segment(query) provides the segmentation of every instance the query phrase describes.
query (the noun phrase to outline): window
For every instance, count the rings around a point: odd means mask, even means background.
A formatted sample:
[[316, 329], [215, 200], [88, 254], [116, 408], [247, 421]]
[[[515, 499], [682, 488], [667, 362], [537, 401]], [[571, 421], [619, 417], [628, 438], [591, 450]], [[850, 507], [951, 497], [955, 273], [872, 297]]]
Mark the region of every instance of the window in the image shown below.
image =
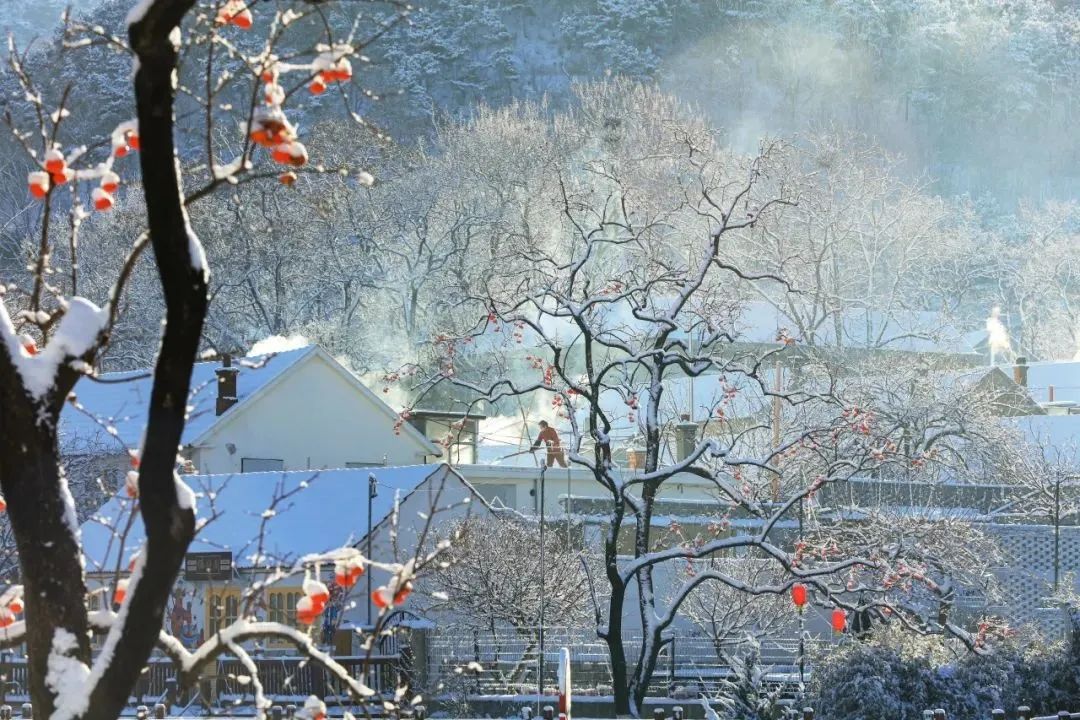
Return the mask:
[[257, 458], [248, 458], [246, 457], [241, 459], [241, 472], [247, 473], [252, 472], [284, 471], [284, 461], [281, 459]]
[[209, 634], [215, 634], [225, 627], [229, 626], [238, 619], [239, 605], [239, 595], [237, 591], [215, 592], [209, 595], [207, 610], [207, 626]]
[[269, 621], [296, 627], [296, 604], [302, 596], [301, 592], [290, 590], [275, 590], [269, 592]]
[[227, 551], [215, 551], [202, 553], [190, 553], [185, 557], [184, 572], [184, 579], [190, 581], [197, 581], [215, 580], [228, 581], [232, 575], [232, 553]]
[[443, 412], [424, 410], [414, 410], [411, 416], [409, 422], [434, 443], [444, 448], [443, 459], [452, 464], [471, 464], [476, 462], [479, 421], [483, 416], [470, 415], [463, 417], [463, 413]]

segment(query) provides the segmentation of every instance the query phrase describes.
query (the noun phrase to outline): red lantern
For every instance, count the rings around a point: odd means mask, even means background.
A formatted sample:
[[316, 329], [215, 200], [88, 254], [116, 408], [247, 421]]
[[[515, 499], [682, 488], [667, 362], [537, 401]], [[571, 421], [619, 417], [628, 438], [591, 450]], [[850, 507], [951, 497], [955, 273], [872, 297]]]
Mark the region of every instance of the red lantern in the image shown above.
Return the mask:
[[128, 579], [119, 579], [117, 583], [113, 598], [114, 604], [119, 605], [123, 604], [123, 603], [126, 598], [128, 586]]
[[797, 583], [792, 586], [791, 591], [792, 600], [796, 607], [801, 611], [807, 602], [807, 589], [802, 583]]
[[7, 508], [7, 504], [5, 499], [1, 495], [0, 498], [0, 513], [5, 512]]
[[835, 633], [842, 633], [846, 629], [847, 621], [847, 615], [846, 611], [840, 608], [835, 608], [832, 613], [831, 624]]

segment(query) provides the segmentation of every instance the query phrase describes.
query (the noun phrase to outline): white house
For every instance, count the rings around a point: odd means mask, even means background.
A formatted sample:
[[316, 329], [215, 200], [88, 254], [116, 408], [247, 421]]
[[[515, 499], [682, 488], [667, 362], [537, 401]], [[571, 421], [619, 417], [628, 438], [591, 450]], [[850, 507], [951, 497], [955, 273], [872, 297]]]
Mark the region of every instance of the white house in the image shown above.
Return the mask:
[[[197, 363], [193, 372], [189, 418], [183, 434], [182, 454], [192, 462], [196, 471], [204, 474], [422, 464], [441, 455], [440, 449], [409, 424], [400, 422], [397, 413], [320, 347], [311, 346], [264, 357]], [[77, 404], [69, 404], [61, 415], [61, 450], [69, 466], [69, 474], [79, 477], [81, 461], [94, 476], [104, 475], [114, 488], [127, 467], [127, 450], [139, 448], [146, 425], [146, 408], [153, 382], [150, 371], [101, 374], [99, 378], [83, 380], [77, 387]]]

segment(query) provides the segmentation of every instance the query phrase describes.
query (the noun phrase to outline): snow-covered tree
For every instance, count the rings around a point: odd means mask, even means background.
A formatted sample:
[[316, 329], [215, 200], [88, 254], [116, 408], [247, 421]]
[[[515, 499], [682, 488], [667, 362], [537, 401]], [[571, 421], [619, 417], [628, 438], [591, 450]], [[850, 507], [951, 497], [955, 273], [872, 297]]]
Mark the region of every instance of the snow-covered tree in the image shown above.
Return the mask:
[[[728, 150], [702, 120], [649, 88], [617, 80], [583, 90], [574, 121], [558, 128], [572, 148], [552, 168], [553, 201], [561, 212], [544, 233], [507, 235], [499, 246], [506, 270], [491, 277], [473, 301], [485, 308], [468, 333], [438, 341], [446, 353], [438, 373], [422, 388], [450, 382], [493, 402], [529, 394], [546, 400], [562, 425], [569, 459], [592, 476], [605, 499], [602, 530], [604, 603], [595, 606], [597, 634], [607, 644], [618, 712], [638, 712], [655, 669], [665, 635], [691, 594], [716, 582], [743, 594], [783, 596], [798, 584], [809, 591], [809, 601], [841, 612], [874, 609], [916, 632], [947, 632], [975, 648], [981, 639], [917, 595], [939, 596], [950, 591], [908, 554], [912, 547], [872, 533], [842, 535], [823, 523], [798, 540], [790, 530], [800, 508], [849, 480], [929, 463], [918, 446], [906, 441], [904, 428], [877, 414], [873, 399], [845, 386], [838, 368], [800, 351], [798, 335], [782, 328], [767, 339], [742, 337], [741, 314], [749, 284], [771, 284], [778, 293], [799, 291], [783, 275], [745, 270], [735, 250], [767, 236], [784, 209], [803, 200], [789, 173], [794, 151], [775, 143], [748, 157]], [[658, 531], [655, 520], [663, 493], [686, 477], [704, 484], [715, 498], [718, 520], [690, 539]], [[770, 570], [751, 580], [696, 562], [729, 554], [762, 561]], [[525, 372], [506, 374], [506, 364], [491, 360], [488, 373], [468, 364], [471, 351], [493, 358], [499, 346], [526, 358]], [[631, 613], [640, 621], [645, 641], [631, 658], [623, 632]], [[638, 467], [620, 466], [621, 445], [632, 439], [644, 453]], [[665, 451], [680, 422], [692, 427], [686, 452]], [[711, 382], [717, 390], [683, 402], [688, 377]], [[798, 368], [792, 379], [779, 386], [773, 370], [778, 362]], [[656, 586], [661, 575], [674, 591]], [[900, 597], [896, 575], [909, 596]]]
[[[177, 453], [187, 414], [192, 367], [201, 352], [211, 275], [197, 231], [203, 200], [229, 190], [238, 204], [247, 183], [261, 179], [304, 187], [304, 175], [323, 173], [334, 158], [310, 160], [291, 111], [303, 97], [331, 93], [350, 107], [355, 88], [353, 64], [364, 62], [367, 45], [407, 16], [407, 7], [393, 3], [364, 3], [363, 20], [341, 26], [328, 21], [326, 2], [264, 9], [241, 1], [141, 0], [129, 11], [124, 29], [67, 21], [62, 48], [65, 59], [89, 47], [106, 46], [133, 59], [134, 118], [114, 117], [105, 136], [73, 137], [74, 97], [94, 91], [77, 81], [61, 88], [39, 84], [35, 58], [12, 50], [10, 66], [22, 99], [6, 116], [28, 165], [29, 212], [37, 218], [33, 240], [25, 244], [27, 271], [10, 271], [0, 293], [0, 483], [18, 554], [20, 582], [3, 593], [5, 623], [0, 640], [6, 646], [25, 644], [29, 658], [29, 693], [37, 713], [49, 718], [114, 718], [121, 712], [153, 649], [159, 646], [175, 660], [182, 682], [193, 682], [200, 666], [227, 651], [254, 668], [241, 643], [256, 637], [275, 637], [292, 644], [339, 679], [355, 699], [372, 692], [316, 647], [310, 635], [279, 623], [253, 623], [243, 616], [191, 653], [162, 633], [163, 614], [185, 554], [197, 528], [195, 493], [177, 475]], [[57, 443], [59, 415], [67, 402], [77, 402], [77, 383], [95, 381], [95, 365], [109, 347], [130, 279], [143, 263], [156, 275], [163, 309], [144, 441], [132, 449], [126, 491], [134, 499], [147, 539], [127, 570], [119, 572], [111, 608], [91, 612], [77, 521]], [[94, 274], [112, 266], [112, 279], [106, 291], [84, 282], [81, 240], [97, 228], [97, 217], [129, 204], [141, 210], [123, 255], [96, 259]], [[389, 565], [390, 585], [380, 589], [388, 608], [405, 600], [420, 562]], [[364, 570], [374, 562], [351, 549], [323, 557], [302, 559], [292, 572], [310, 573], [315, 561]], [[312, 618], [320, 613], [327, 592], [314, 576], [306, 586]], [[180, 153], [176, 137], [195, 132], [200, 139]], [[264, 716], [268, 705], [255, 680], [257, 712]], [[314, 718], [326, 712], [317, 699], [304, 711]], [[349, 175], [355, 185], [370, 183], [370, 175]], [[92, 653], [91, 637], [103, 636], [101, 651]], [[25, 609], [25, 619], [13, 622], [13, 615]]]
[[[457, 523], [447, 531], [446, 537], [451, 540], [451, 547], [443, 556], [440, 568], [433, 573], [419, 599], [428, 609], [453, 619], [454, 625], [494, 633], [508, 628], [524, 638], [538, 635], [541, 601], [543, 597], [545, 624], [552, 627], [587, 627], [588, 605], [583, 600], [588, 594], [588, 561], [577, 541], [569, 543], [566, 528], [547, 527], [543, 543], [544, 566], [540, 564], [540, 526], [536, 523], [522, 518], [498, 517], [493, 519], [470, 519]], [[579, 538], [582, 530], [570, 528], [570, 533]]]

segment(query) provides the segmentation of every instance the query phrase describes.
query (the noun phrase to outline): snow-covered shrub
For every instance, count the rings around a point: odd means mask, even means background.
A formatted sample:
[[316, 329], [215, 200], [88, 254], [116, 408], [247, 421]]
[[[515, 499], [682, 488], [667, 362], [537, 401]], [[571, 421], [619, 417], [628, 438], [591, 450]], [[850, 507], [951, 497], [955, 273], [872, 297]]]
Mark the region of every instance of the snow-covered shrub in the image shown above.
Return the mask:
[[793, 711], [792, 707], [782, 703], [784, 688], [779, 684], [770, 685], [766, 681], [768, 668], [760, 663], [760, 643], [755, 639], [749, 636], [743, 648], [745, 652], [742, 656], [729, 656], [725, 659], [732, 669], [732, 676], [722, 680], [717, 700], [724, 709], [723, 717], [733, 720], [780, 720], [791, 715]]
[[938, 637], [900, 640], [900, 636], [879, 636], [871, 642], [852, 644], [816, 661], [808, 701], [820, 717], [832, 720], [917, 720], [926, 709], [944, 708], [950, 720], [985, 720], [996, 707], [1012, 712], [1020, 705], [1030, 706], [1036, 715], [1051, 715], [1062, 709], [1075, 709], [1080, 701], [1075, 667], [1080, 645], [1048, 645], [1040, 640], [1035, 630], [1026, 630], [1014, 638], [995, 646], [990, 654], [965, 653], [959, 656], [950, 655]]
[[943, 680], [928, 658], [904, 654], [896, 646], [880, 643], [853, 643], [815, 662], [810, 685], [809, 703], [820, 717], [832, 720], [921, 720], [923, 711], [931, 706]]

